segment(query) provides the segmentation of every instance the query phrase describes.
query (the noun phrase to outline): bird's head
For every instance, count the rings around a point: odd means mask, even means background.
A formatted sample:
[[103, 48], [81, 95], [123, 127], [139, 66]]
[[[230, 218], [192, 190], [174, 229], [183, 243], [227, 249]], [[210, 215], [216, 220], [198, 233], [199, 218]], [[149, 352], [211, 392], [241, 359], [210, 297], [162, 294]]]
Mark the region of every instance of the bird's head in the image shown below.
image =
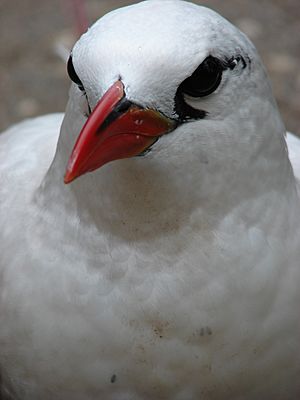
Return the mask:
[[73, 101], [76, 112], [84, 114], [87, 118], [70, 156], [65, 177], [66, 184], [85, 173], [97, 169], [111, 161], [143, 155], [145, 163], [149, 159], [162, 160], [172, 168], [181, 168], [192, 164], [194, 168], [206, 168], [227, 170], [229, 174], [250, 162], [266, 142], [272, 142], [270, 136], [276, 126], [279, 140], [283, 130], [263, 66], [254, 47], [244, 34], [212, 10], [188, 2], [176, 0], [150, 0], [135, 5], [119, 9], [108, 14], [95, 23], [80, 39], [74, 47], [68, 62], [68, 72], [73, 83]]

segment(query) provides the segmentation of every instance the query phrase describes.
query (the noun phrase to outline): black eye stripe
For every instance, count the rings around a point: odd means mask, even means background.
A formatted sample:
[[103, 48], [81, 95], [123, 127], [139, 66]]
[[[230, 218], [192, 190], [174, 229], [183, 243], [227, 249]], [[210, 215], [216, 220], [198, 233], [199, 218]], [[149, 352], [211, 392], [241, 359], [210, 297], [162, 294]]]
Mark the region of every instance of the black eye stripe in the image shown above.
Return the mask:
[[80, 91], [82, 91], [86, 99], [88, 108], [88, 114], [85, 116], [89, 116], [87, 115], [91, 114], [91, 110], [87, 94], [84, 87], [82, 82], [78, 76], [75, 70], [72, 59], [72, 55], [70, 55], [70, 56], [67, 63], [67, 71], [70, 78], [78, 87]]
[[183, 93], [177, 91], [177, 93], [175, 97], [175, 111], [176, 113], [179, 117], [179, 121], [183, 122], [185, 121], [205, 118], [208, 113], [204, 110], [194, 108], [185, 102], [183, 95]]
[[179, 118], [179, 120], [184, 121], [191, 119], [203, 119], [207, 114], [206, 110], [196, 109], [185, 102], [184, 95], [187, 95], [195, 98], [199, 98], [207, 96], [215, 91], [220, 84], [222, 77], [222, 73], [225, 68], [223, 63], [218, 59], [209, 55], [191, 75], [180, 84], [175, 95], [175, 104], [174, 109]]
[[188, 95], [192, 97], [202, 97], [207, 96], [212, 93], [216, 90], [220, 83], [222, 78], [222, 74], [224, 67], [220, 60], [212, 56], [208, 56], [194, 72], [191, 76], [184, 80], [179, 87], [179, 90], [183, 93]]
[[74, 68], [73, 62], [72, 59], [72, 55], [70, 55], [70, 56], [67, 63], [67, 71], [70, 78], [74, 83], [76, 83], [81, 91], [84, 91], [84, 87]]
[[204, 110], [194, 109], [193, 107], [186, 103], [184, 95], [187, 95], [194, 98], [200, 98], [208, 96], [214, 92], [219, 86], [222, 80], [223, 71], [228, 69], [232, 70], [241, 62], [243, 70], [247, 65], [246, 60], [240, 55], [238, 55], [229, 59], [221, 60], [212, 56], [208, 56], [193, 73], [193, 74], [184, 80], [179, 86], [176, 93], [174, 101], [174, 111], [179, 116], [179, 120], [184, 121], [191, 119], [203, 119], [208, 113]]

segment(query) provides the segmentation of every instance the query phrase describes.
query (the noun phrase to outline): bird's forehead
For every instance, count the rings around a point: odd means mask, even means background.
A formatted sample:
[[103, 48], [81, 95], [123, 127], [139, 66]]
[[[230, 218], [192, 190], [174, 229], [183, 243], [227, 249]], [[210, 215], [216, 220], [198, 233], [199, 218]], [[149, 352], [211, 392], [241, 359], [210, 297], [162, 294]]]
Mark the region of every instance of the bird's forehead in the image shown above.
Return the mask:
[[[152, 0], [116, 10], [106, 15], [94, 24], [90, 30], [81, 38], [75, 49], [83, 59], [100, 64], [111, 60], [115, 63], [127, 61], [131, 59], [142, 62], [145, 56], [153, 66], [156, 60], [168, 60], [169, 65], [181, 65], [185, 60], [188, 65], [189, 59], [196, 59], [200, 60], [202, 55], [211, 49], [218, 49], [220, 38], [224, 39], [224, 29], [229, 29], [230, 24], [216, 13], [209, 9], [188, 2], [175, 0]], [[223, 46], [227, 44], [222, 42]]]
[[170, 1], [166, 0], [162, 1], [151, 0], [131, 6], [122, 8], [114, 11], [106, 15], [93, 25], [93, 26], [83, 38], [90, 41], [94, 48], [98, 47], [109, 49], [116, 45], [120, 47], [128, 45], [132, 46], [132, 52], [136, 48], [146, 48], [149, 50], [156, 50], [157, 53], [179, 50], [184, 53], [191, 51], [196, 51], [196, 43], [199, 47], [212, 40], [217, 40], [223, 38], [224, 30], [229, 29], [231, 25], [219, 15], [210, 9], [182, 1], [174, 0]]
[[196, 6], [190, 3], [174, 1], [157, 1], [153, 0], [122, 8], [108, 14], [98, 21], [92, 28], [90, 33], [107, 39], [112, 38], [121, 39], [135, 45], [149, 44], [149, 46], [162, 44], [164, 48], [171, 47], [175, 42], [181, 45], [188, 40], [192, 41], [201, 36], [203, 38], [213, 35], [214, 26], [214, 19], [211, 14], [217, 15], [207, 8]]
[[[232, 47], [230, 31], [235, 28], [218, 14], [207, 8], [183, 1], [173, 0], [151, 0], [135, 5], [119, 9], [106, 15], [93, 25], [91, 29], [83, 36], [74, 48], [74, 61], [83, 80], [88, 79], [96, 89], [97, 85], [104, 90], [107, 86], [120, 77], [125, 80], [129, 91], [138, 86], [140, 93], [158, 93], [163, 82], [164, 90], [172, 92], [180, 83], [184, 79], [192, 73], [208, 54], [213, 54], [217, 56], [219, 51], [224, 52], [225, 46]], [[224, 36], [229, 38], [224, 42]], [[99, 79], [106, 80], [101, 83]], [[146, 91], [141, 90], [145, 86]]]

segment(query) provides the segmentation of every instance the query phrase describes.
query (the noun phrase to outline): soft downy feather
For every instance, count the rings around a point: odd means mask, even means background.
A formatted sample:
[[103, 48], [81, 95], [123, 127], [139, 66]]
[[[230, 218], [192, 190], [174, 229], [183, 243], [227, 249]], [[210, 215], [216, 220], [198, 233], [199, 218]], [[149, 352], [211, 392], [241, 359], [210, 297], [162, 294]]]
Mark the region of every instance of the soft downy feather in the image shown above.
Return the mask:
[[[1, 214], [2, 240], [0, 286], [0, 362], [6, 381], [22, 400], [61, 399], [85, 400], [99, 398], [108, 400], [197, 399], [209, 400], [242, 399], [298, 400], [300, 394], [298, 345], [300, 337], [298, 317], [300, 237], [299, 199], [284, 137], [284, 129], [261, 62], [252, 44], [234, 27], [211, 10], [184, 2], [151, 0], [109, 14], [96, 23], [80, 40], [73, 50], [74, 65], [84, 85], [92, 109], [115, 79], [122, 78], [128, 98], [146, 107], [155, 107], [168, 116], [174, 117], [174, 98], [178, 85], [191, 74], [210, 52], [217, 57], [234, 56], [237, 51], [252, 58], [246, 69], [240, 63], [233, 71], [225, 70], [220, 87], [210, 96], [200, 100], [186, 99], [192, 106], [207, 109], [207, 118], [186, 122], [169, 134], [162, 137], [144, 157], [115, 161], [92, 173], [83, 176], [69, 185], [63, 184], [63, 175], [70, 152], [85, 120], [86, 99], [74, 84], [55, 151], [62, 115], [41, 117], [15, 126], [1, 136]], [[288, 136], [289, 150], [296, 176], [299, 140]]]

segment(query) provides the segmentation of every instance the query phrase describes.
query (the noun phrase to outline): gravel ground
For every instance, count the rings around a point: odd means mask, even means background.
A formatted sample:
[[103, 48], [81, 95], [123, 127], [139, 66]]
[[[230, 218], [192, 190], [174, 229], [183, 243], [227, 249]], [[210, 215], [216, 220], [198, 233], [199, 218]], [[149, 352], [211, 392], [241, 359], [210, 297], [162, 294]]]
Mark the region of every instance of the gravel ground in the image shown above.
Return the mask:
[[[73, 0], [0, 0], [0, 130], [24, 118], [46, 113], [64, 110], [67, 99], [69, 83], [65, 70], [65, 66], [57, 54], [57, 48], [62, 42], [70, 48], [77, 36], [71, 4]], [[270, 74], [275, 94], [288, 129], [300, 135], [300, 7], [299, 0], [202, 0], [197, 2], [215, 9], [246, 32], [257, 46]], [[120, 6], [134, 3], [138, 1], [114, 0], [85, 0], [89, 20], [92, 22], [105, 13]]]

